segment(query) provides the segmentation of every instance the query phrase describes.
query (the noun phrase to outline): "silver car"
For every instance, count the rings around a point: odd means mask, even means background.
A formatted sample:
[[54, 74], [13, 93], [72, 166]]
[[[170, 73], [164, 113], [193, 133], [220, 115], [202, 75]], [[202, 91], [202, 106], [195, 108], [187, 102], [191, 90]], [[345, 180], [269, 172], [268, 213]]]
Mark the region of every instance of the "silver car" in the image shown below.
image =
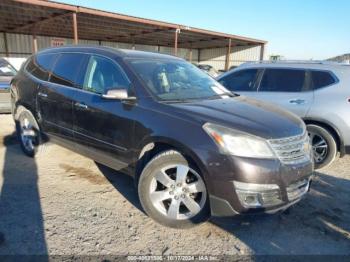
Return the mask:
[[2, 58], [0, 58], [0, 113], [7, 113], [11, 112], [11, 108], [10, 89], [10, 83], [12, 79], [16, 74], [17, 72], [15, 68], [6, 60]]
[[339, 152], [340, 157], [350, 153], [350, 65], [325, 62], [282, 62], [267, 62], [247, 63], [218, 77], [218, 81], [222, 83], [225, 87], [234, 92], [242, 95], [273, 103], [287, 109], [301, 117], [306, 122], [307, 126], [313, 148], [315, 167], [318, 169], [331, 164], [335, 159]]

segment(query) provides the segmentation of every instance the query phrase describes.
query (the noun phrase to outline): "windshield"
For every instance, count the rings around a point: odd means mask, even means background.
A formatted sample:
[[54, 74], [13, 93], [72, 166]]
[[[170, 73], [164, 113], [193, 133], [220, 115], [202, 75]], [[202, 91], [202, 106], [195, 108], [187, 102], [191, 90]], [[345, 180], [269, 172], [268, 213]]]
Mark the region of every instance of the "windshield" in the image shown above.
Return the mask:
[[10, 64], [5, 61], [0, 61], [0, 76], [15, 76], [17, 72]]
[[131, 66], [139, 77], [143, 80], [150, 92], [160, 100], [167, 101], [179, 100], [183, 101], [188, 100], [220, 98], [226, 98], [231, 93], [216, 81], [196, 67], [191, 64], [184, 61], [179, 61], [175, 60], [171, 61], [157, 60], [151, 60], [141, 59], [139, 60], [128, 60]]

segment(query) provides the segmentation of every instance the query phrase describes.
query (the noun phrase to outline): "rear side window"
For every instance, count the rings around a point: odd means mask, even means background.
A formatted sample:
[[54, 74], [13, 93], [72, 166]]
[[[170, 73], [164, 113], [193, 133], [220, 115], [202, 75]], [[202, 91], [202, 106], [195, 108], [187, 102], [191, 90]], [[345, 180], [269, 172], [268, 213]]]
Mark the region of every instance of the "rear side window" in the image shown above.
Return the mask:
[[32, 58], [29, 62], [26, 67], [27, 72], [31, 74], [39, 79], [46, 81], [47, 81], [53, 64], [56, 58], [57, 58], [57, 54], [40, 54], [33, 57]]
[[333, 77], [331, 73], [324, 71], [311, 71], [312, 81], [314, 90], [315, 89], [317, 89], [334, 84], [336, 81], [334, 77]]
[[122, 88], [124, 89], [129, 87], [130, 83], [129, 81], [120, 67], [112, 61], [106, 58], [92, 55], [90, 58], [88, 63], [87, 70], [83, 83], [83, 89], [92, 92], [99, 94], [102, 94], [111, 89], [118, 89]]
[[220, 79], [220, 83], [224, 85], [225, 87], [231, 91], [256, 91], [255, 84], [255, 82], [258, 71], [257, 69], [248, 69], [246, 70], [242, 70], [228, 75]]
[[299, 92], [308, 91], [308, 85], [306, 79], [306, 74], [307, 76], [306, 70], [288, 69], [266, 69], [260, 84], [259, 91], [276, 92]]
[[50, 78], [50, 82], [71, 87], [75, 87], [75, 81], [78, 74], [84, 61], [87, 57], [88, 55], [77, 53], [64, 53], [59, 56], [59, 57], [57, 61], [54, 66], [52, 74]]

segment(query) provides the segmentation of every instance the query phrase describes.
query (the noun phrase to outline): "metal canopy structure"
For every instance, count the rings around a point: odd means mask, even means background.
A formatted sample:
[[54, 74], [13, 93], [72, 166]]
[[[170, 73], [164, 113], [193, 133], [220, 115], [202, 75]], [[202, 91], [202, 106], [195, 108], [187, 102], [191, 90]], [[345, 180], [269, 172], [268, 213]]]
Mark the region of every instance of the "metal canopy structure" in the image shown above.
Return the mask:
[[148, 45], [152, 45], [174, 47], [174, 53], [176, 56], [178, 48], [200, 49], [207, 48], [219, 48], [226, 47], [229, 51], [234, 46], [261, 46], [261, 52], [260, 57], [262, 58], [266, 41], [212, 31], [176, 24], [146, 19], [77, 6], [41, 0], [1, 0], [0, 5], [0, 32], [7, 33], [26, 34], [33, 35], [33, 45], [37, 52], [36, 35], [44, 36], [74, 38], [74, 43], [78, 44], [78, 39], [104, 41]]

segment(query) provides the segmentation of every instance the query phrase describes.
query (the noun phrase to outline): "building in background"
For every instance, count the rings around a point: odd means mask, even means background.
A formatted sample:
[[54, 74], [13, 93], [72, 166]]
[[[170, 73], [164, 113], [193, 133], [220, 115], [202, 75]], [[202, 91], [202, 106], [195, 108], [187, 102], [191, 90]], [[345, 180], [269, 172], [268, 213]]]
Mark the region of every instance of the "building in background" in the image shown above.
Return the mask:
[[350, 54], [345, 54], [331, 58], [327, 59], [329, 61], [337, 62], [341, 63], [350, 64]]
[[277, 61], [284, 60], [284, 56], [280, 55], [270, 55], [269, 60], [272, 61]]
[[226, 70], [247, 61], [256, 61], [264, 59], [266, 41], [245, 37], [217, 32], [175, 24], [129, 16], [84, 7], [39, 0], [1, 0], [0, 5], [0, 55], [6, 57], [17, 66], [21, 60], [38, 51], [45, 48], [73, 44], [100, 45], [118, 48], [131, 49], [157, 52], [175, 55], [183, 58], [193, 63], [206, 64], [213, 66], [217, 70]]

